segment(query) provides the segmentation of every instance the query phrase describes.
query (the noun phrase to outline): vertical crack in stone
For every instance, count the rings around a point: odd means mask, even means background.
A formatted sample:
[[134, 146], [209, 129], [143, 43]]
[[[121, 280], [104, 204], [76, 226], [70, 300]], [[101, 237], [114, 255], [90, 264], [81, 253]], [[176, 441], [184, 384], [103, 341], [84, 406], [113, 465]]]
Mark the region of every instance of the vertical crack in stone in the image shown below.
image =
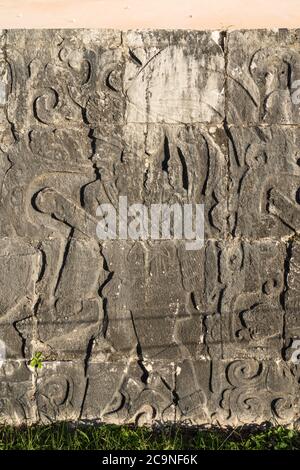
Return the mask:
[[8, 54], [7, 47], [8, 49], [9, 35], [9, 30], [5, 30], [5, 43], [3, 49], [3, 51], [4, 59], [9, 69], [10, 75], [10, 85], [9, 90], [7, 90], [6, 102], [5, 109], [6, 119], [10, 126], [11, 132], [12, 135], [15, 142], [18, 142], [20, 139], [19, 133], [16, 127], [16, 123], [9, 118], [9, 111], [8, 109], [10, 96], [13, 92], [14, 80], [13, 72], [12, 68]]
[[138, 358], [137, 362], [141, 369], [143, 373], [141, 377], [141, 380], [144, 385], [147, 386], [148, 379], [149, 377], [149, 373], [144, 364], [144, 360], [143, 353], [141, 345], [136, 328], [135, 322], [134, 319], [132, 312], [130, 312], [131, 318], [132, 323], [137, 342], [136, 351], [137, 356]]

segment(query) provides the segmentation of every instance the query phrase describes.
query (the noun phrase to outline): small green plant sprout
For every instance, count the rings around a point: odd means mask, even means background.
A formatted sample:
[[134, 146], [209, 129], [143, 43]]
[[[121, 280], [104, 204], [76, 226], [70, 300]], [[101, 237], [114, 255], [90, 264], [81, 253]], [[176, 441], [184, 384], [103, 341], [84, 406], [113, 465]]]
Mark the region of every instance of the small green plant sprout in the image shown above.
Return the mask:
[[42, 353], [40, 352], [36, 352], [30, 362], [30, 366], [33, 368], [36, 368], [41, 369], [43, 365], [43, 362], [44, 358]]

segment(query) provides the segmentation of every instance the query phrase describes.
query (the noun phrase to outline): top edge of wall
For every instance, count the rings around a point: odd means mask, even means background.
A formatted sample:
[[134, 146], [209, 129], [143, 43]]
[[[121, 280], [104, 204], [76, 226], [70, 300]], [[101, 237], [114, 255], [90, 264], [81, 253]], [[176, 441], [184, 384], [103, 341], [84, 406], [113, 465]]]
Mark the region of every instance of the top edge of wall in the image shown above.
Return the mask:
[[120, 30], [143, 29], [223, 30], [249, 29], [272, 29], [285, 28], [294, 29], [300, 27], [300, 0], [253, 0], [247, 4], [244, 0], [185, 0], [185, 2], [178, 0], [25, 0], [0, 0], [0, 29], [80, 29], [84, 28], [93, 29], [116, 29]]

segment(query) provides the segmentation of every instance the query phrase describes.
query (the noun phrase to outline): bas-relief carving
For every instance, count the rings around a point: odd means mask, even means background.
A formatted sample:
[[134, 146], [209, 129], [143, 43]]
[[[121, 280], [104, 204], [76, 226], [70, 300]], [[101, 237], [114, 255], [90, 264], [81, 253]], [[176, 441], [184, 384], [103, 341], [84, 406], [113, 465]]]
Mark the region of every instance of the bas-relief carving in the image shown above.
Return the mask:
[[[298, 245], [299, 217], [299, 109], [292, 104], [292, 81], [298, 77], [298, 31], [213, 33], [205, 32], [56, 30], [48, 31], [6, 31], [1, 35], [0, 86], [1, 287], [1, 338], [6, 344], [7, 360], [1, 365], [0, 420], [14, 423], [63, 420], [96, 419], [108, 422], [166, 422], [240, 424], [270, 420], [289, 422], [298, 420], [299, 367], [291, 361], [293, 339], [299, 334], [297, 278], [300, 252]], [[96, 233], [96, 208], [105, 201], [117, 207], [119, 196], [128, 196], [128, 203], [201, 203], [205, 205], [205, 244], [199, 251], [187, 251], [182, 241], [98, 240]], [[42, 369], [33, 371], [28, 364], [37, 350], [46, 357]]]

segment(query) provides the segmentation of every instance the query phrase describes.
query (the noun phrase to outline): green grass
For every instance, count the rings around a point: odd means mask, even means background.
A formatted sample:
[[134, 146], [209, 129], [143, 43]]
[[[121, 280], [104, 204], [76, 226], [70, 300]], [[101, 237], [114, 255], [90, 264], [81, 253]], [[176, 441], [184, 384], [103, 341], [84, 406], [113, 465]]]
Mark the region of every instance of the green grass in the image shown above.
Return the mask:
[[219, 429], [209, 430], [185, 429], [173, 426], [153, 429], [144, 427], [138, 428], [127, 426], [104, 425], [76, 426], [63, 423], [49, 426], [36, 426], [24, 428], [0, 427], [0, 450], [130, 450], [171, 450], [176, 449], [183, 450], [188, 449], [211, 450], [293, 450], [300, 449], [300, 433], [283, 427], [272, 427], [259, 430], [233, 429], [225, 431]]

